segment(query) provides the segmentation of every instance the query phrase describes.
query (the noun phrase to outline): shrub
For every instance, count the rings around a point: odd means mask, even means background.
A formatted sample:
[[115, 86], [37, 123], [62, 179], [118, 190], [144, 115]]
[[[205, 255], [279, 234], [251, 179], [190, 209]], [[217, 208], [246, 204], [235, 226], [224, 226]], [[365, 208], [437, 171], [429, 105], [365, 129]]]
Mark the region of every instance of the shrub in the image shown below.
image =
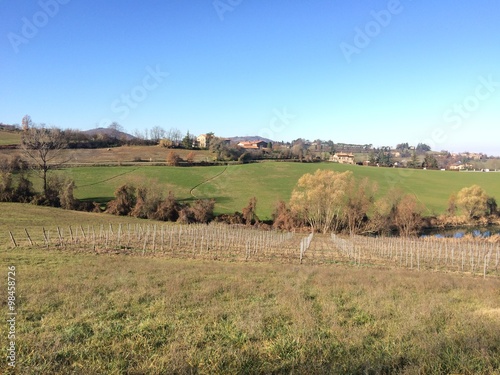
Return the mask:
[[178, 217], [177, 222], [183, 224], [189, 224], [195, 222], [194, 212], [190, 209], [192, 208], [187, 205], [183, 205], [178, 212], [179, 216]]
[[169, 148], [173, 147], [173, 142], [169, 139], [161, 139], [159, 143], [159, 146], [162, 147]]
[[31, 202], [36, 193], [33, 188], [33, 183], [28, 179], [26, 175], [22, 174], [19, 177], [18, 183], [14, 193], [15, 199], [17, 202], [26, 203]]
[[140, 187], [137, 190], [136, 204], [130, 214], [132, 216], [140, 218], [153, 218], [161, 202], [161, 194], [156, 192], [154, 188]]
[[178, 202], [176, 202], [173, 192], [169, 192], [168, 197], [161, 202], [152, 217], [154, 219], [164, 221], [170, 221], [174, 222], [178, 220], [179, 216], [179, 212], [181, 208]]
[[192, 150], [191, 153], [190, 151], [186, 157], [186, 160], [190, 165], [194, 163], [195, 155], [195, 154]]
[[168, 153], [166, 160], [168, 166], [178, 166], [181, 160], [180, 156], [175, 152], [173, 150]]
[[99, 203], [95, 202], [92, 202], [86, 201], [84, 202], [80, 202], [78, 208], [78, 210], [87, 212], [100, 213], [102, 212], [101, 208]]
[[232, 224], [242, 224], [244, 223], [244, 219], [242, 213], [238, 212], [233, 213], [235, 214], [223, 214], [216, 217], [215, 217], [214, 221], [219, 223]]
[[487, 204], [487, 208], [489, 216], [490, 215], [497, 215], [499, 212], [497, 203], [494, 197], [488, 197]]
[[47, 182], [45, 194], [35, 194], [32, 189], [32, 184], [25, 177], [20, 180], [20, 185], [17, 187], [25, 194], [19, 196], [19, 200], [23, 198], [23, 196], [25, 200], [32, 195], [31, 203], [38, 205], [42, 205], [56, 207], [61, 207], [65, 209], [78, 209], [79, 201], [74, 198], [73, 193], [75, 186], [74, 181], [58, 175], [51, 175], [47, 177]]
[[79, 201], [74, 198], [73, 191], [74, 193], [75, 184], [73, 180], [65, 180], [61, 186], [59, 192], [59, 197], [60, 205], [63, 209], [74, 210], [79, 208]]
[[135, 187], [125, 184], [117, 189], [114, 194], [115, 195], [115, 199], [109, 202], [107, 206], [106, 212], [111, 214], [124, 216], [130, 213], [136, 204]]
[[61, 204], [59, 196], [61, 191], [63, 190], [64, 180], [63, 178], [57, 175], [51, 175], [47, 177], [47, 184], [44, 197], [46, 201], [42, 201], [42, 205], [46, 205], [54, 207], [60, 207]]
[[248, 205], [242, 209], [242, 214], [246, 225], [251, 225], [256, 223], [260, 220], [259, 219], [256, 213], [256, 207], [257, 201], [256, 197], [252, 197], [249, 201]]
[[0, 202], [8, 202], [12, 201], [14, 193], [13, 184], [13, 178], [11, 173], [10, 172], [2, 171], [0, 174]]
[[243, 154], [239, 156], [238, 161], [240, 163], [245, 164], [251, 162], [253, 158], [251, 153], [247, 152], [244, 152]]
[[213, 212], [215, 203], [215, 199], [205, 199], [203, 200], [199, 200], [195, 201], [191, 208], [192, 214], [195, 221], [201, 223], [207, 223], [213, 220], [214, 215]]
[[273, 227], [277, 229], [281, 229], [290, 231], [300, 225], [298, 219], [284, 201], [279, 201], [276, 206], [272, 215], [273, 223]]

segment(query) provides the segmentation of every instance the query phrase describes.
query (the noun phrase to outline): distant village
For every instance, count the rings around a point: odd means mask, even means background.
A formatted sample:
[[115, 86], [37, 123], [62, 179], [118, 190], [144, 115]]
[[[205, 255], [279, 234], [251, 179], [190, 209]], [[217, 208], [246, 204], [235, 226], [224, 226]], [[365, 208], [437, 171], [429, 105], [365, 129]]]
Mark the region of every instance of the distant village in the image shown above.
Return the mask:
[[211, 139], [218, 140], [229, 146], [233, 145], [249, 151], [259, 151], [270, 154], [284, 154], [286, 159], [287, 154], [306, 161], [325, 161], [344, 164], [353, 164], [369, 166], [428, 168], [460, 171], [471, 170], [469, 171], [479, 170], [485, 172], [500, 170], [500, 158], [480, 153], [471, 152], [453, 153], [446, 151], [433, 151], [428, 145], [422, 144], [411, 146], [406, 143], [398, 144], [395, 148], [389, 147], [374, 147], [370, 144], [359, 145], [355, 144], [335, 143], [331, 141], [298, 139], [291, 142], [277, 142], [256, 137], [247, 137], [251, 139], [240, 140], [242, 137], [228, 138], [217, 138], [213, 133], [198, 135], [193, 146], [201, 148], [209, 148]]
[[[256, 136], [236, 137], [221, 137], [211, 132], [193, 136], [189, 131], [184, 134], [178, 129], [165, 130], [158, 126], [136, 132], [132, 135], [125, 133], [119, 124], [114, 123], [106, 128], [99, 128], [83, 131], [68, 129], [62, 131], [67, 135], [68, 148], [87, 148], [114, 147], [122, 145], [158, 145], [162, 147], [173, 149], [209, 150], [214, 153], [214, 160], [249, 162], [254, 160], [275, 159], [304, 162], [326, 162], [381, 167], [434, 169], [458, 171], [478, 171], [487, 172], [500, 170], [500, 158], [479, 152], [471, 152], [451, 153], [445, 150], [435, 151], [425, 144], [411, 145], [403, 143], [394, 146], [375, 147], [371, 144], [358, 144], [336, 143], [331, 140], [323, 140], [319, 139], [312, 141], [300, 138], [290, 142], [278, 141]], [[0, 123], [0, 130], [11, 132], [21, 132], [21, 126]], [[15, 147], [15, 145], [2, 144], [0, 148]]]

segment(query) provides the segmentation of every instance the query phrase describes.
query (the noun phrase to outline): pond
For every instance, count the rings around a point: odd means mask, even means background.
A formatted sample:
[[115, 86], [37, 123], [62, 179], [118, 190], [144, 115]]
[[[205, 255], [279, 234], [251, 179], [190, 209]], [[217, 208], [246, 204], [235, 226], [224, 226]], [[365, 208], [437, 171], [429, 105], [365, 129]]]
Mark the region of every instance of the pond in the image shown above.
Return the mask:
[[427, 229], [423, 231], [422, 236], [432, 236], [444, 238], [444, 237], [451, 238], [461, 238], [467, 234], [470, 234], [475, 237], [489, 237], [496, 234], [500, 234], [500, 226], [496, 225], [491, 225], [486, 227], [472, 226], [468, 226], [448, 228], [433, 228]]

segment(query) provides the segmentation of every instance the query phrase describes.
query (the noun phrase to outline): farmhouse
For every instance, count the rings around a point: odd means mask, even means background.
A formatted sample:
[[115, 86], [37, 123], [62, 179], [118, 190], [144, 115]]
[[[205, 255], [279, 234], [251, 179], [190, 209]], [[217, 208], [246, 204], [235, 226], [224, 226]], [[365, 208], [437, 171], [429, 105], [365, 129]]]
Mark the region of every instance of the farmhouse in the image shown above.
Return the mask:
[[351, 153], [337, 153], [329, 157], [331, 158], [329, 160], [329, 161], [343, 164], [355, 164], [354, 159], [354, 155]]
[[200, 134], [196, 139], [197, 143], [200, 148], [207, 148], [207, 134]]
[[459, 161], [460, 162], [450, 165], [449, 168], [451, 170], [459, 170], [459, 171], [472, 168], [472, 165], [467, 163], [465, 164]]
[[209, 147], [210, 140], [214, 138], [213, 132], [209, 134], [203, 134], [199, 135], [196, 139], [196, 143], [198, 147], [205, 149]]
[[267, 142], [260, 140], [258, 141], [243, 141], [238, 143], [237, 146], [241, 147], [245, 149], [261, 149], [267, 147]]

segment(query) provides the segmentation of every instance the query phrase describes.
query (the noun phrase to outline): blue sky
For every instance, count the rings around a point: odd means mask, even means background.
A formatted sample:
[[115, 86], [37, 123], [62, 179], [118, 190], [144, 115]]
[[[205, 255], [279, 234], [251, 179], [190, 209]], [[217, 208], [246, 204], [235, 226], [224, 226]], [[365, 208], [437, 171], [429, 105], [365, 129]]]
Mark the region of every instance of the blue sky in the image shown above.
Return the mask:
[[474, 2], [407, 0], [342, 0], [292, 1], [208, 0], [118, 1], [46, 0], [34, 1], [0, 0], [0, 123], [19, 123], [26, 113], [35, 121], [64, 128], [88, 129], [117, 120], [128, 132], [159, 126], [197, 134], [212, 131], [220, 136], [257, 135], [288, 141], [301, 137], [313, 140], [319, 138], [342, 142], [393, 146], [402, 142], [430, 144], [436, 150], [479, 151], [500, 156], [500, 29], [498, 0], [481, 0]]

